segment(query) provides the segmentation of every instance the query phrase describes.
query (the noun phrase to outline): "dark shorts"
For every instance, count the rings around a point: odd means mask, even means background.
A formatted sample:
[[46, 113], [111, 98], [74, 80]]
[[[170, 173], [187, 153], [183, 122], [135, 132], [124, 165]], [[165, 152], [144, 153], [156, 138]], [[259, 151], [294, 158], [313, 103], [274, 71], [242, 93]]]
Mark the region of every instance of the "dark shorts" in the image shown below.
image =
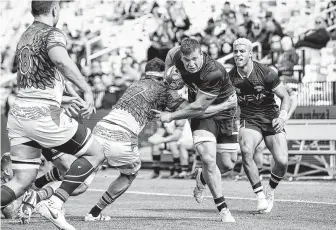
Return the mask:
[[244, 128], [251, 129], [257, 131], [262, 134], [263, 137], [278, 134], [276, 133], [280, 133], [285, 132], [284, 128], [282, 131], [276, 132], [273, 127], [272, 124], [273, 123], [262, 123], [255, 120], [250, 119], [246, 120], [247, 119], [241, 119], [240, 124], [240, 129]]
[[237, 143], [238, 128], [236, 124], [236, 119], [227, 119], [217, 120], [213, 118], [206, 119], [192, 119], [190, 124], [193, 135], [194, 141], [195, 144], [200, 142], [209, 141], [214, 141], [218, 144], [233, 143]]

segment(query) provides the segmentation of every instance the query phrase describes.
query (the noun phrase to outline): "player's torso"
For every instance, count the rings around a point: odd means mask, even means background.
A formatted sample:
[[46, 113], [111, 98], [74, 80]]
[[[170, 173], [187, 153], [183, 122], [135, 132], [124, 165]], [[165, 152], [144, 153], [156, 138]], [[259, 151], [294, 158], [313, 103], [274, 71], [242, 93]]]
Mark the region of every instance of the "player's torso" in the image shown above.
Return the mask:
[[[221, 64], [214, 60], [204, 53], [203, 56], [203, 65], [200, 71], [193, 73], [188, 72], [185, 67], [181, 59], [181, 55], [180, 51], [177, 51], [174, 57], [173, 62], [180, 72], [183, 80], [188, 88], [188, 98], [189, 102], [193, 102], [196, 100], [196, 96], [199, 89], [206, 87], [204, 79], [210, 76], [206, 75], [220, 76], [220, 80], [217, 80], [214, 87], [218, 89], [219, 94], [213, 104], [219, 104], [223, 102], [229, 98], [234, 92], [234, 88], [231, 83], [228, 77], [225, 68]], [[233, 116], [235, 109], [221, 112], [221, 116], [228, 118]]]
[[40, 22], [34, 22], [23, 34], [17, 46], [16, 55], [18, 63], [17, 77], [18, 85], [18, 93], [17, 95], [18, 99], [23, 98], [26, 100], [37, 100], [41, 99], [45, 102], [58, 106], [60, 105], [64, 88], [64, 79], [62, 75], [50, 59], [48, 53], [47, 43], [50, 38], [50, 33], [57, 29]]
[[155, 113], [151, 109], [159, 110], [163, 110], [166, 106], [168, 98], [168, 88], [152, 79], [144, 79], [134, 83], [127, 89], [123, 95], [119, 100], [116, 105], [112, 106], [112, 111], [104, 118], [131, 130], [134, 134], [139, 134], [145, 125], [155, 117]]
[[272, 116], [278, 112], [278, 107], [275, 101], [275, 96], [271, 88], [265, 82], [264, 77], [268, 72], [267, 67], [256, 62], [254, 62], [252, 71], [248, 77], [242, 77], [235, 66], [229, 73], [230, 78], [232, 83], [235, 88], [238, 98], [238, 103], [240, 107], [241, 111], [241, 117], [244, 118], [249, 117], [268, 116]]

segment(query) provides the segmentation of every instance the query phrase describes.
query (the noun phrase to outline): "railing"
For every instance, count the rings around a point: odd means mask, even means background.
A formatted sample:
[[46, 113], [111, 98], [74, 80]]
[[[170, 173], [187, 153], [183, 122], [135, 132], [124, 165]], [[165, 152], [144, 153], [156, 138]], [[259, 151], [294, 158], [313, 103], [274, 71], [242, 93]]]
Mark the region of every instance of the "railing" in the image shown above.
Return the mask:
[[298, 105], [301, 106], [326, 106], [335, 105], [336, 103], [336, 82], [308, 82], [304, 83], [287, 83], [287, 85], [291, 87], [293, 89], [298, 93]]

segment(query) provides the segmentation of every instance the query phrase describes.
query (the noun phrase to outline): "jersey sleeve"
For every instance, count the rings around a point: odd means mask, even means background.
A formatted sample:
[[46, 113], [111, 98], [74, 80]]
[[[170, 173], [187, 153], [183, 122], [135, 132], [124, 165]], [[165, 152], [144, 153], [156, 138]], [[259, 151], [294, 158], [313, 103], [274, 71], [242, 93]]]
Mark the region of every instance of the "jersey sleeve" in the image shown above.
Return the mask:
[[165, 68], [166, 70], [170, 67], [174, 65], [175, 65], [175, 61], [176, 61], [174, 57], [175, 57], [175, 54], [179, 51], [180, 47], [178, 46], [176, 47], [175, 47], [169, 50], [169, 51], [166, 57], [165, 62]]
[[171, 111], [175, 111], [180, 105], [186, 101], [186, 100], [181, 97], [177, 92], [176, 90], [169, 90], [168, 93], [168, 97], [167, 104], [166, 108]]
[[277, 73], [273, 70], [270, 68], [269, 68], [267, 73], [264, 79], [265, 79], [265, 87], [266, 89], [274, 91], [277, 87], [281, 85], [281, 82], [279, 78]]
[[59, 46], [66, 48], [66, 40], [65, 36], [61, 31], [57, 29], [53, 29], [53, 30], [49, 32], [46, 43], [47, 52], [48, 51], [54, 47]]

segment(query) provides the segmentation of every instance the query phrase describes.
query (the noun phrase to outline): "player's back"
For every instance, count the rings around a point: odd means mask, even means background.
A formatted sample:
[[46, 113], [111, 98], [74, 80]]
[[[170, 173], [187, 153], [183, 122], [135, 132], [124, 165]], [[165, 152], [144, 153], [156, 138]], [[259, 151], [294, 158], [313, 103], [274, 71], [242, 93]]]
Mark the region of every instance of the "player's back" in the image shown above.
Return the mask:
[[112, 111], [105, 117], [102, 119], [110, 121], [126, 128], [136, 134], [140, 134], [139, 133], [147, 123], [155, 117], [155, 113], [150, 110], [154, 109], [159, 110], [163, 110], [166, 106], [169, 99], [168, 87], [158, 82], [153, 79], [141, 79], [141, 80], [134, 82], [124, 93], [117, 103], [112, 107]]
[[64, 80], [62, 75], [51, 60], [48, 55], [49, 50], [56, 46], [61, 46], [65, 48], [66, 44], [65, 37], [61, 31], [53, 27], [41, 22], [35, 21], [22, 35], [18, 43], [16, 51], [16, 56], [18, 63], [17, 76], [18, 88], [18, 92], [17, 96], [19, 100], [22, 99], [30, 101], [38, 100], [39, 103], [42, 102], [55, 105], [60, 106], [61, 101], [64, 88]]

